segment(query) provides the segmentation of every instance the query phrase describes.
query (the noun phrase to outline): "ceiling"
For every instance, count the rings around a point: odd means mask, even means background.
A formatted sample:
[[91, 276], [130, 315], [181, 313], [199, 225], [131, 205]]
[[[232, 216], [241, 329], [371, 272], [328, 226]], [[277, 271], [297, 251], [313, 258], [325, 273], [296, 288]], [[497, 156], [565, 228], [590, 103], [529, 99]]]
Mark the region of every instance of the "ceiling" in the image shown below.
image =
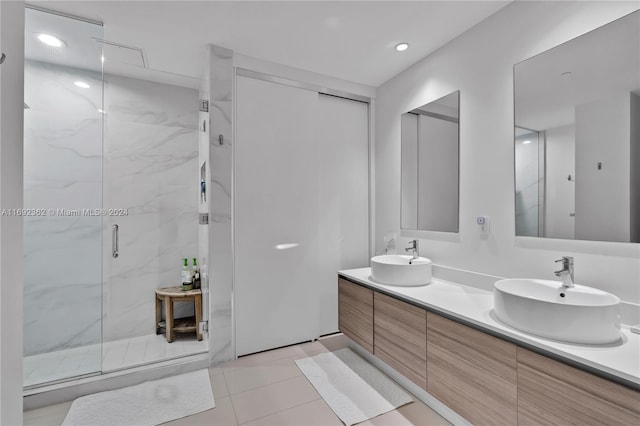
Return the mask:
[[640, 95], [640, 11], [635, 12], [515, 65], [515, 103], [516, 125], [528, 129], [540, 131], [574, 123], [576, 106], [607, 99], [617, 94], [630, 92]]
[[[508, 1], [91, 1], [28, 1], [36, 6], [104, 22], [104, 40], [142, 49], [149, 68], [194, 77], [201, 77], [205, 53], [207, 44], [215, 44], [245, 55], [376, 87], [447, 43], [506, 5]], [[394, 46], [400, 42], [408, 42], [411, 46], [404, 52], [396, 52]]]

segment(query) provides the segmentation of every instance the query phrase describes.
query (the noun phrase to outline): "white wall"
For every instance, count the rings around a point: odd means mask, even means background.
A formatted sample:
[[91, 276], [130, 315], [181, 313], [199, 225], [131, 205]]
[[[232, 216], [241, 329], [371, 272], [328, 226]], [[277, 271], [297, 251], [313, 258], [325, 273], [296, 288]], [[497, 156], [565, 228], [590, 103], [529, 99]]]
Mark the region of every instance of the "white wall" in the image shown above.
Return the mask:
[[[22, 148], [23, 132], [23, 89], [24, 67], [24, 3], [20, 1], [1, 1], [0, 6], [0, 52], [6, 53], [6, 59], [0, 68], [0, 209], [13, 209], [22, 208], [23, 189], [22, 176], [23, 152]], [[22, 424], [22, 329], [21, 325], [23, 293], [23, 226], [21, 216], [2, 216], [0, 218], [0, 424], [9, 426]]]
[[[545, 183], [546, 187], [545, 210], [545, 237], [554, 238], [571, 239], [575, 238], [575, 218], [569, 214], [576, 212], [575, 201], [576, 174], [575, 169], [575, 126], [573, 124], [545, 130], [546, 150], [546, 174]], [[573, 180], [567, 179], [570, 174]]]
[[631, 194], [632, 198], [631, 207], [631, 219], [632, 241], [640, 242], [640, 96], [634, 94], [631, 98], [631, 145], [630, 152], [631, 174]]
[[[432, 258], [435, 263], [502, 276], [526, 276], [553, 279], [554, 260], [563, 255], [575, 256], [576, 281], [610, 291], [627, 301], [640, 304], [640, 245], [515, 237], [514, 209], [513, 86], [513, 65], [523, 60], [638, 9], [638, 2], [514, 2], [450, 43], [384, 84], [377, 90], [376, 137], [376, 246], [379, 251], [384, 248], [383, 235], [389, 231], [398, 232], [400, 221], [400, 117], [402, 113], [456, 90], [461, 90], [460, 169], [460, 234], [452, 236], [426, 232], [417, 233], [403, 232], [404, 237], [416, 236], [428, 240], [421, 243], [421, 254]], [[484, 241], [474, 220], [477, 215], [488, 215], [491, 219], [491, 236]]]
[[[629, 93], [619, 93], [612, 97], [577, 106], [575, 112], [575, 163], [577, 179], [575, 193], [576, 214], [575, 227], [576, 239], [630, 242], [631, 222], [630, 213], [631, 209], [630, 148], [631, 113]], [[616, 212], [610, 211], [614, 205]], [[597, 166], [601, 162], [601, 169]]]
[[418, 123], [418, 115], [414, 114], [404, 113], [401, 117], [401, 154], [402, 174], [401, 183], [402, 195], [401, 218], [402, 228], [409, 229], [418, 229]]
[[[423, 115], [418, 116], [418, 205], [417, 209], [418, 223], [418, 229], [424, 229], [434, 231], [450, 231], [458, 228], [458, 170], [457, 166], [458, 158], [458, 123]], [[438, 200], [437, 209], [434, 204], [433, 200]]]

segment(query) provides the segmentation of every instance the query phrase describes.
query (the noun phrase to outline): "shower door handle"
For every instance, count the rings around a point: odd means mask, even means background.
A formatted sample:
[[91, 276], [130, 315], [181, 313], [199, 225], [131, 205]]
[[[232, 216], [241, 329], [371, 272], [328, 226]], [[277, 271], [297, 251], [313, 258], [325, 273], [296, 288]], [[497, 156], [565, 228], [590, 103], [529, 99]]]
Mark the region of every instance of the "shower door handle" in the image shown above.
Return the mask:
[[119, 255], [118, 248], [118, 238], [119, 226], [115, 223], [112, 227], [112, 257], [116, 259]]

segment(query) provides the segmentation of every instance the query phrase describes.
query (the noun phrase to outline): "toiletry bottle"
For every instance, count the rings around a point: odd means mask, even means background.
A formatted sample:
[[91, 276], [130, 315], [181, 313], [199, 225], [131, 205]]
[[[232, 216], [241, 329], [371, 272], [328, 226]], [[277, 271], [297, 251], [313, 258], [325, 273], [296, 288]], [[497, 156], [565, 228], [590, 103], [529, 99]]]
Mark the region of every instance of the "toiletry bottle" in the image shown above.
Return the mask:
[[193, 257], [193, 270], [194, 274], [193, 287], [195, 289], [200, 289], [201, 287], [201, 279], [200, 270], [197, 263], [197, 259]]
[[191, 290], [192, 288], [192, 278], [191, 271], [188, 264], [188, 259], [184, 257], [183, 262], [183, 267], [181, 272], [182, 288], [184, 291]]

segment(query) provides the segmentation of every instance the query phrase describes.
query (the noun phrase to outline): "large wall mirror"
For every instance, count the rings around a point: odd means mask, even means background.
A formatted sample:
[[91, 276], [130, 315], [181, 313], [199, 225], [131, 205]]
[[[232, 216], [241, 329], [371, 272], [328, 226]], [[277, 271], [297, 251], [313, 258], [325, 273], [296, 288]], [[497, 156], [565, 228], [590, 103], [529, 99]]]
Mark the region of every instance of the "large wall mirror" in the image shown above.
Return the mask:
[[621, 242], [640, 242], [640, 10], [518, 64], [514, 68], [515, 90], [515, 187], [516, 235], [553, 238]]
[[402, 173], [401, 186], [401, 229], [447, 232], [458, 232], [459, 218], [458, 208], [459, 202], [459, 90], [448, 95], [403, 114], [401, 118], [401, 169]]

